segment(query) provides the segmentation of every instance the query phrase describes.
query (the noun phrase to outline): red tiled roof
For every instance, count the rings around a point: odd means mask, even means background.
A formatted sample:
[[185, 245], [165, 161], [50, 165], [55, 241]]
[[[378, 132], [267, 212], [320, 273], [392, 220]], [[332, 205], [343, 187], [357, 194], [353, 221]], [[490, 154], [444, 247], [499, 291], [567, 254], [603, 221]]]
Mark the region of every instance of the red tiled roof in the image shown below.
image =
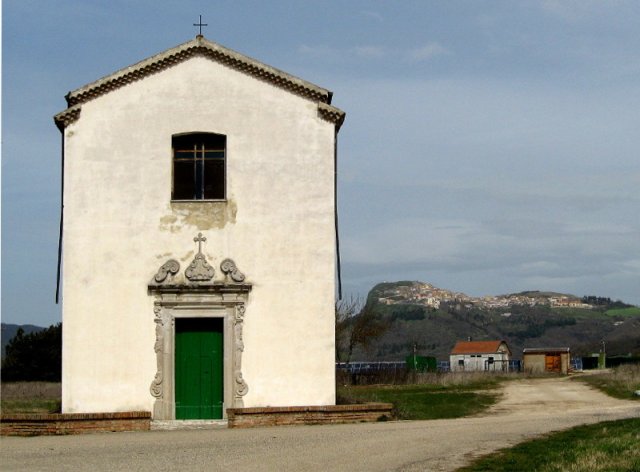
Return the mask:
[[490, 353], [494, 353], [498, 352], [498, 349], [503, 342], [499, 340], [497, 341], [458, 341], [451, 352], [451, 354], [467, 354]]

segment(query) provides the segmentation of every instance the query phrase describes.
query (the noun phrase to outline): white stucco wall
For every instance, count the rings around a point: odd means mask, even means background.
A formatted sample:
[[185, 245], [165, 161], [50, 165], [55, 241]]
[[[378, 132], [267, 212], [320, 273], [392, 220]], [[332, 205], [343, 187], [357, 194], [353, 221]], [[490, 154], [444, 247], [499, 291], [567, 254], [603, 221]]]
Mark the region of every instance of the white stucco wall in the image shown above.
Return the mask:
[[[244, 331], [243, 375], [249, 387], [244, 406], [322, 405], [335, 403], [334, 346], [335, 241], [333, 188], [334, 170], [334, 125], [319, 117], [316, 103], [202, 57], [196, 57], [82, 104], [81, 117], [65, 129], [65, 165], [63, 283], [63, 412], [152, 410], [153, 399], [148, 389], [156, 371], [153, 297], [147, 294], [147, 284], [160, 265], [170, 258], [179, 260], [184, 271], [197, 251], [192, 238], [200, 231], [208, 239], [202, 250], [220, 278], [219, 264], [223, 258], [231, 257], [253, 286], [245, 316]], [[199, 131], [227, 135], [227, 201], [214, 203], [171, 203], [172, 168], [171, 135]]]
[[[498, 371], [503, 370], [503, 362], [509, 361], [509, 357], [507, 353], [491, 353], [489, 354], [479, 354], [475, 355], [465, 354], [460, 354], [450, 355], [450, 369], [452, 372], [461, 371]], [[488, 363], [489, 358], [495, 359], [493, 364]], [[464, 361], [464, 365], [459, 365], [460, 360]], [[504, 367], [505, 371], [509, 366], [508, 365]]]

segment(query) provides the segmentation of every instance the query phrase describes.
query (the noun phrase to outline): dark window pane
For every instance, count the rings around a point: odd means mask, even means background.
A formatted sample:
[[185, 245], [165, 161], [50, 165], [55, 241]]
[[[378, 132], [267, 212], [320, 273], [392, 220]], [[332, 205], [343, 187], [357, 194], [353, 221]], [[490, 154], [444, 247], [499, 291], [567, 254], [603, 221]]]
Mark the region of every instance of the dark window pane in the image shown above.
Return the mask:
[[172, 198], [177, 200], [204, 199], [225, 199], [225, 160], [226, 136], [209, 133], [194, 133], [177, 136], [173, 136], [172, 140], [174, 169], [173, 176], [173, 193]]
[[194, 161], [176, 161], [174, 164], [174, 180], [173, 199], [178, 200], [193, 199], [195, 198], [194, 173]]
[[194, 156], [194, 150], [192, 149], [190, 150], [175, 150], [174, 155], [176, 160], [185, 160], [185, 159], [189, 160], [193, 160]]
[[204, 199], [225, 199], [225, 168], [223, 160], [208, 160], [204, 162], [205, 168], [205, 188]]
[[224, 150], [213, 150], [205, 149], [204, 154], [204, 158], [207, 159], [224, 159]]
[[189, 149], [193, 150], [194, 141], [194, 137], [200, 136], [198, 134], [187, 134], [183, 135], [175, 136], [172, 139], [172, 145], [174, 149], [188, 150]]
[[204, 183], [203, 160], [195, 160], [195, 199], [201, 199], [205, 198], [204, 195]]

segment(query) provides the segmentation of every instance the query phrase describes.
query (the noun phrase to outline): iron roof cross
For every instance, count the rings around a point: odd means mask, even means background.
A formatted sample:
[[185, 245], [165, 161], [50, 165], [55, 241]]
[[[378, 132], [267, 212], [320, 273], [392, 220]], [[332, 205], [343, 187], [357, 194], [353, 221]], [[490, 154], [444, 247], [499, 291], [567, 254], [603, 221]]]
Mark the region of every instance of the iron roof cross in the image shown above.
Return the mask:
[[202, 233], [198, 233], [198, 235], [194, 238], [194, 242], [197, 242], [198, 244], [198, 253], [201, 253], [201, 244], [206, 241], [206, 237], [202, 236]]
[[202, 26], [208, 26], [208, 24], [203, 24], [202, 21], [202, 15], [199, 15], [199, 23], [197, 24], [193, 24], [193, 26], [198, 26], [199, 28], [199, 36], [202, 36]]

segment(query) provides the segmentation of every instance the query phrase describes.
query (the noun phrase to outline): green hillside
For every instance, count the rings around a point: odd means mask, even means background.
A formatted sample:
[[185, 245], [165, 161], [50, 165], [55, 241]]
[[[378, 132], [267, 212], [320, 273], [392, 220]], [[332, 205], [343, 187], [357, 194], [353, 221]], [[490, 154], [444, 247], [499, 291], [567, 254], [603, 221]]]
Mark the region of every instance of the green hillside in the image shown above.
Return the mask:
[[631, 317], [635, 317], [640, 316], [640, 307], [628, 307], [626, 308], [621, 308], [609, 309], [604, 313], [608, 316]]
[[[464, 298], [464, 294], [458, 294], [459, 298], [440, 303], [438, 308], [428, 306], [421, 300], [416, 301], [415, 289], [409, 296], [413, 282], [403, 282], [378, 284], [368, 294], [367, 300], [377, 316], [388, 321], [390, 328], [365, 351], [355, 351], [353, 359], [368, 360], [401, 360], [410, 353], [415, 342], [419, 354], [445, 360], [456, 341], [471, 338], [475, 340], [505, 340], [510, 347], [514, 358], [520, 358], [524, 347], [568, 346], [574, 355], [586, 355], [600, 350], [601, 340], [606, 341], [608, 355], [640, 354], [640, 307], [610, 308], [606, 304], [587, 308], [580, 306], [551, 306], [547, 304], [505, 306], [496, 308], [486, 308]], [[581, 300], [574, 296], [552, 292], [528, 291], [502, 297], [527, 297], [566, 298], [578, 304]], [[401, 286], [400, 295], [393, 292]], [[616, 301], [616, 306], [625, 305]]]

